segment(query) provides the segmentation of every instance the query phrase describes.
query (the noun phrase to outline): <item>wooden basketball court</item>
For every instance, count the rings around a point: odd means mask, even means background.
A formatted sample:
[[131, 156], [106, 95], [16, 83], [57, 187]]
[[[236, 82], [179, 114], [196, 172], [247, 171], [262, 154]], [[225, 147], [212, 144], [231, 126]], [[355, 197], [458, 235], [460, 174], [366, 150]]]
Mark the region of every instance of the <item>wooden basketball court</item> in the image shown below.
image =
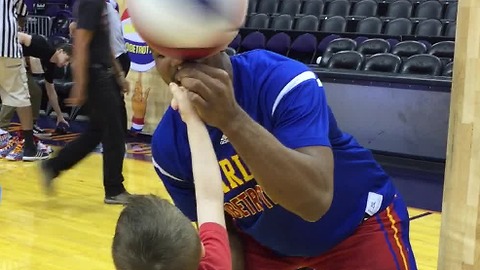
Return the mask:
[[[37, 163], [11, 162], [1, 159], [0, 164], [1, 185], [3, 189], [3, 198], [0, 204], [0, 270], [66, 270], [99, 270], [114, 269], [110, 249], [116, 221], [123, 206], [103, 205], [103, 193], [101, 163], [101, 155], [94, 153], [81, 163], [60, 177], [56, 183], [57, 193], [52, 197], [47, 197], [42, 191], [39, 183]], [[413, 219], [411, 223], [411, 232], [412, 244], [417, 257], [418, 267], [422, 270], [436, 270], [440, 225], [440, 214], [420, 209], [410, 209], [410, 214]], [[143, 194], [150, 193], [166, 197], [168, 196], [150, 162], [127, 158], [124, 169], [127, 189], [132, 193]], [[142, 146], [133, 151], [130, 144], [130, 153], [138, 151]], [[148, 155], [148, 151], [143, 153]]]

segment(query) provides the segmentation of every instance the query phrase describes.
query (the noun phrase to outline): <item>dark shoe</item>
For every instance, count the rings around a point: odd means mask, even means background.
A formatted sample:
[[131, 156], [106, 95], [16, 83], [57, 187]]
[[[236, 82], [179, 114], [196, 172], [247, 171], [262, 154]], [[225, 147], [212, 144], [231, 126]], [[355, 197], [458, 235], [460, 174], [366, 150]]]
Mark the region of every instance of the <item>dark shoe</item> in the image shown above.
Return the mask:
[[106, 196], [104, 200], [104, 203], [107, 204], [121, 204], [123, 205], [128, 204], [129, 200], [132, 196], [131, 194], [126, 191], [122, 193], [115, 196]]

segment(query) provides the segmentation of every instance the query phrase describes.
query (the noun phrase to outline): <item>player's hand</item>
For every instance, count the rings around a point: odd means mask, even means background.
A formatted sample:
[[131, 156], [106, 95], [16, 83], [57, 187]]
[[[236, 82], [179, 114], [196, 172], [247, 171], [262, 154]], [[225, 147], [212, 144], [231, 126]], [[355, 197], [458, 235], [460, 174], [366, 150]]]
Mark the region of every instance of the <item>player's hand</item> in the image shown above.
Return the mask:
[[70, 92], [69, 98], [65, 99], [65, 104], [72, 107], [77, 106], [81, 106], [85, 103], [86, 99], [86, 87], [79, 85], [81, 84], [75, 83], [72, 88]]
[[242, 110], [235, 99], [231, 78], [227, 72], [223, 70], [198, 63], [187, 63], [180, 66], [180, 70], [175, 74], [175, 79], [179, 81], [181, 85], [191, 92], [188, 96], [202, 120], [208, 124], [223, 130], [227, 128], [242, 115]]
[[195, 94], [192, 92], [190, 92], [183, 87], [181, 87], [174, 83], [170, 83], [169, 88], [173, 96], [171, 103], [171, 107], [179, 112], [183, 121], [187, 124], [191, 123], [193, 121], [201, 121], [201, 120], [192, 104], [190, 100], [190, 96]]

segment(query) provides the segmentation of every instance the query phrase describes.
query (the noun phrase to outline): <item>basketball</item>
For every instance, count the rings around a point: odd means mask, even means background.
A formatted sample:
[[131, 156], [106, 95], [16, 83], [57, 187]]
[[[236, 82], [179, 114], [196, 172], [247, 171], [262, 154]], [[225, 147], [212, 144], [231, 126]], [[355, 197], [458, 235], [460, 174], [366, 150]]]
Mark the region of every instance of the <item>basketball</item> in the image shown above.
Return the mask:
[[203, 58], [214, 54], [226, 48], [235, 37], [243, 24], [247, 13], [248, 0], [126, 0], [127, 8], [133, 25], [136, 31], [152, 49], [165, 56], [185, 60]]

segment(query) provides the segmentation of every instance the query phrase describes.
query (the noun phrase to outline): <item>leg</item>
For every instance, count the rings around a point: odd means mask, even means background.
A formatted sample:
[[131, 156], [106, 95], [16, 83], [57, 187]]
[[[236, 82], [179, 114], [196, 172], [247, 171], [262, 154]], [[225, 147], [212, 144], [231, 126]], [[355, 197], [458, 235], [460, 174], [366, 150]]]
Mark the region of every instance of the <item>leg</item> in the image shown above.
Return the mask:
[[0, 111], [0, 129], [7, 130], [15, 113], [16, 109], [17, 108], [10, 106], [2, 104]]
[[314, 269], [335, 270], [416, 270], [417, 268], [413, 252], [409, 240], [409, 219], [406, 206], [399, 194], [387, 209], [365, 221], [350, 238], [345, 240], [328, 253], [316, 258], [312, 258], [308, 259], [308, 265]]
[[125, 152], [125, 126], [123, 123], [123, 111], [125, 107], [121, 93], [116, 81], [112, 75], [106, 72], [100, 72], [95, 75], [95, 82], [91, 83], [94, 86], [90, 92], [91, 98], [96, 100], [91, 104], [100, 110], [99, 117], [104, 131], [102, 135], [103, 155], [104, 185], [106, 197], [113, 197], [125, 192], [123, 184], [123, 163]]
[[32, 119], [35, 124], [38, 119], [41, 105], [42, 91], [40, 87], [33, 78], [31, 74], [27, 72], [28, 86], [32, 110]]
[[24, 148], [23, 159], [29, 161], [48, 158], [47, 154], [37, 151], [37, 149], [33, 139], [33, 129], [32, 112], [27, 82], [26, 71], [22, 59], [8, 58], [0, 58], [0, 92], [3, 104], [9, 106], [17, 108], [17, 113], [19, 117], [23, 132], [23, 136], [25, 141]]

